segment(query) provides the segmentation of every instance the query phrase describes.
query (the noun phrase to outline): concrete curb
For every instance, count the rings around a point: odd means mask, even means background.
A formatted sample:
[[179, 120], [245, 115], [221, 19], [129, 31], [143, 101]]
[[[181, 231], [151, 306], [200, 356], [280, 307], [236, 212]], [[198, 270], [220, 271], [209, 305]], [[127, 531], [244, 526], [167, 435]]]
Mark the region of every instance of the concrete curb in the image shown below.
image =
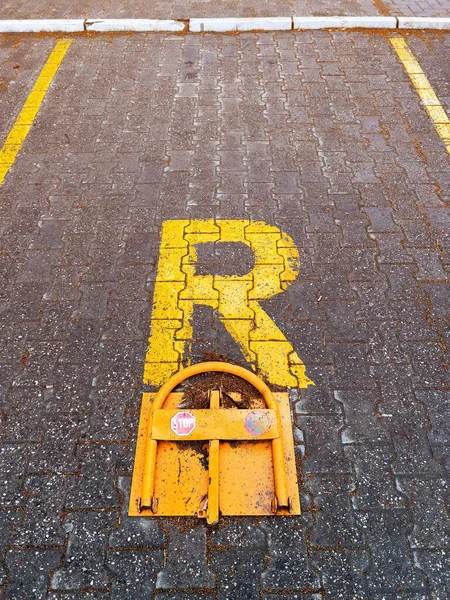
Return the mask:
[[318, 29], [341, 28], [347, 29], [360, 28], [372, 28], [397, 29], [397, 17], [373, 16], [374, 17], [357, 16], [344, 16], [324, 17], [320, 16], [318, 17], [293, 17], [293, 27], [295, 30], [308, 29]]
[[274, 17], [272, 18], [213, 18], [199, 19], [195, 18], [189, 20], [189, 31], [194, 32], [222, 32], [245, 31], [259, 30], [268, 31], [292, 30], [292, 17]]
[[0, 33], [38, 33], [47, 32], [51, 33], [56, 32], [84, 32], [84, 19], [35, 19], [33, 20], [0, 20]]
[[185, 30], [185, 25], [182, 21], [170, 20], [134, 19], [86, 19], [84, 23], [86, 31], [105, 32], [135, 31], [136, 32], [181, 32]]
[[176, 33], [186, 31], [188, 24], [189, 32], [209, 32], [270, 31], [337, 29], [349, 30], [363, 28], [373, 28], [393, 30], [421, 29], [426, 30], [450, 30], [450, 18], [445, 17], [427, 18], [418, 17], [354, 16], [328, 16], [306, 17], [297, 16], [293, 17], [243, 18], [195, 18], [187, 20], [127, 19], [26, 19], [0, 20], [0, 33], [70, 33], [93, 32], [103, 33], [114, 32], [172, 32]]
[[24, 20], [0, 20], [0, 33], [51, 33], [60, 32], [77, 33], [89, 31], [106, 33], [109, 32], [181, 32], [185, 30], [186, 26], [185, 22], [176, 20], [140, 19], [46, 19]]
[[398, 17], [398, 29], [423, 29], [446, 30], [450, 30], [450, 18], [429, 18], [415, 17], [417, 18], [409, 17]]

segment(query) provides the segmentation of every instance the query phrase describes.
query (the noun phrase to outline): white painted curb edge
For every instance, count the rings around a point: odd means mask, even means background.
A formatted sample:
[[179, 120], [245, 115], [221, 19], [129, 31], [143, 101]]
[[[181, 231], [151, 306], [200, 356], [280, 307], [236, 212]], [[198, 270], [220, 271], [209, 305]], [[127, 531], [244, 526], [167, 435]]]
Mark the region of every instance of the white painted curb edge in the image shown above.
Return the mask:
[[266, 18], [193, 18], [189, 20], [189, 30], [192, 32], [226, 32], [259, 30], [268, 31], [292, 30], [292, 17], [268, 17]]
[[71, 33], [91, 31], [96, 32], [159, 32], [181, 32], [185, 30], [186, 26], [184, 22], [175, 20], [139, 19], [46, 19], [24, 20], [0, 20], [0, 33], [43, 33], [66, 32]]
[[415, 17], [417, 18], [409, 17], [398, 17], [398, 29], [422, 29], [445, 30], [450, 30], [450, 18], [435, 18]]
[[174, 32], [181, 32], [185, 30], [185, 24], [181, 21], [172, 20], [132, 19], [85, 19], [85, 31], [106, 32], [135, 31], [138, 32], [155, 32], [159, 31]]
[[399, 29], [450, 30], [450, 18], [444, 17], [429, 18], [415, 17], [391, 17], [379, 16], [367, 17], [347, 16], [298, 17], [236, 18], [213, 18], [182, 20], [134, 19], [22, 19], [0, 20], [0, 33], [50, 33], [65, 32], [69, 33], [92, 32], [184, 32], [188, 23], [190, 32], [203, 32], [272, 31], [280, 31], [310, 29], [331, 29], [380, 28], [394, 30]]
[[345, 16], [337, 16], [325, 17], [319, 16], [317, 17], [293, 17], [293, 27], [295, 30], [302, 29], [316, 29], [343, 28], [347, 29], [352, 28], [374, 28], [397, 29], [397, 17], [373, 16], [374, 17]]
[[40, 19], [38, 20], [0, 20], [0, 33], [31, 33], [54, 32], [84, 32], [84, 19]]

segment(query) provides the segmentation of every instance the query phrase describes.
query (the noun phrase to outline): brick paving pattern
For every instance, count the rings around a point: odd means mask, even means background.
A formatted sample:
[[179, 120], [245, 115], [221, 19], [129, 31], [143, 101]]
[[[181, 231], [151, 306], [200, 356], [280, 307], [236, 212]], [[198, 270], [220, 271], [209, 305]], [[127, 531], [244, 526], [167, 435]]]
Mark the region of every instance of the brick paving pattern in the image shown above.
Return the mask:
[[76, 3], [66, 0], [56, 3], [45, 0], [38, 2], [31, 0], [3, 0], [0, 10], [0, 19], [57, 18], [123, 18], [186, 19], [198, 17], [243, 17], [347, 15], [364, 16], [382, 15], [428, 17], [450, 17], [450, 0], [332, 0], [294, 0], [287, 2], [280, 0], [260, 0], [256, 2], [251, 0], [226, 0], [219, 3], [208, 0], [157, 0], [150, 2], [143, 0], [113, 0], [109, 2], [102, 2], [98, 0], [81, 0]]
[[[303, 32], [298, 33], [184, 36], [146, 35], [75, 38], [24, 146], [0, 190], [0, 311], [0, 593], [5, 600], [244, 599], [370, 599], [441, 600], [450, 597], [449, 432], [450, 161], [386, 35], [355, 32]], [[128, 518], [127, 511], [159, 241], [163, 219], [247, 218], [275, 224], [292, 236], [300, 252], [301, 272], [289, 289], [263, 305], [294, 346], [317, 386], [291, 391], [297, 452], [302, 457], [301, 518], [223, 519], [212, 529], [202, 522]], [[55, 39], [4, 37], [0, 39], [0, 121], [2, 136], [8, 131]], [[409, 36], [409, 42], [446, 109], [450, 110], [450, 35]], [[196, 308], [192, 357], [197, 361], [212, 349], [243, 362], [240, 353], [211, 311]], [[249, 256], [204, 246], [201, 263], [216, 268], [225, 257], [228, 271], [240, 272]]]

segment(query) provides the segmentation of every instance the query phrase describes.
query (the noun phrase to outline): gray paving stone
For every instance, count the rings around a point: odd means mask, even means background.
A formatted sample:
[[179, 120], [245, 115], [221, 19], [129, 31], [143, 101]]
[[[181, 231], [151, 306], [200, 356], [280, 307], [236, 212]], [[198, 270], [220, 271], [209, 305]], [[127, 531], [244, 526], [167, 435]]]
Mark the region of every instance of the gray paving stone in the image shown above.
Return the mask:
[[64, 233], [65, 229], [68, 224], [68, 220], [61, 220], [47, 219], [39, 222], [38, 225], [40, 230], [35, 242], [30, 245], [30, 249], [57, 249], [63, 247], [62, 237]]
[[426, 406], [429, 417], [431, 421], [431, 431], [428, 432], [428, 438], [432, 444], [448, 444], [450, 439], [449, 420], [448, 415], [449, 411], [448, 396], [448, 392], [444, 391], [433, 391], [416, 391], [415, 394], [418, 400]]
[[289, 594], [278, 594], [274, 595], [270, 594], [262, 596], [264, 600], [320, 600], [324, 597], [319, 592], [318, 594], [312, 593], [311, 594], [307, 593], [295, 593]]
[[410, 543], [413, 548], [439, 548], [448, 546], [450, 538], [450, 526], [448, 508], [449, 489], [446, 481], [442, 479], [427, 479], [407, 478], [401, 477], [399, 483], [399, 488], [408, 498], [408, 506], [414, 511], [414, 527], [409, 538]]
[[64, 544], [66, 537], [66, 532], [54, 516], [62, 513], [67, 492], [74, 484], [74, 478], [61, 475], [54, 475], [46, 477], [27, 477], [24, 484], [27, 496], [27, 502], [23, 521], [10, 536], [10, 544], [20, 546], [60, 546]]
[[[15, 328], [11, 321], [6, 319], [2, 319], [0, 327], [2, 343], [0, 353], [2, 364], [8, 365], [13, 360], [20, 359], [24, 351], [25, 339], [23, 332], [15, 331]], [[4, 368], [2, 375], [2, 381], [4, 386], [4, 392], [5, 394], [8, 386], [9, 386], [12, 374], [8, 373]]]
[[409, 265], [383, 264], [380, 268], [386, 276], [388, 280], [390, 289], [388, 295], [391, 300], [412, 300], [416, 301], [426, 299], [422, 288], [418, 288], [417, 284], [413, 278], [415, 267]]
[[[79, 416], [79, 415], [88, 414], [92, 411], [92, 403], [89, 398], [89, 394], [91, 387], [91, 383], [97, 371], [95, 363], [92, 365], [87, 365], [82, 369], [77, 365], [64, 364], [56, 366], [54, 370], [54, 383], [47, 385], [44, 390], [39, 390], [40, 395], [44, 398], [38, 404], [42, 406], [42, 410], [48, 415], [53, 414]], [[20, 393], [25, 388], [19, 388]]]
[[42, 438], [42, 430], [39, 426], [42, 416], [43, 407], [52, 395], [52, 390], [35, 388], [13, 388], [6, 396], [4, 402], [4, 415], [8, 415], [4, 420], [0, 433], [0, 437], [5, 444], [11, 444], [20, 443], [26, 441], [32, 443], [40, 442]]
[[352, 463], [355, 474], [355, 491], [352, 495], [351, 501], [354, 508], [365, 510], [380, 508], [392, 509], [405, 507], [406, 498], [399, 492], [393, 473], [391, 463], [394, 457], [394, 449], [390, 446], [358, 445], [348, 446], [344, 448], [345, 455]]
[[[153, 5], [150, 13], [145, 13], [145, 5], [140, 1], [132, 2], [125, 12], [115, 5], [106, 8], [95, 2], [84, 1], [79, 8], [83, 13], [92, 12], [103, 18], [108, 17], [125, 17], [167, 18], [169, 14], [172, 18], [185, 19], [191, 16], [200, 17], [210, 16], [211, 8], [214, 8], [218, 16], [252, 16], [305, 15], [342, 15], [349, 14], [363, 15], [392, 14], [398, 16], [437, 16], [442, 15], [443, 5], [432, 0], [408, 3], [403, 0], [386, 0], [380, 5], [368, 0], [340, 0], [334, 6], [325, 0], [319, 0], [315, 4], [311, 2], [301, 3], [296, 0], [293, 4], [288, 6], [278, 1], [268, 7], [263, 2], [251, 5], [243, 0], [239, 0], [235, 2], [228, 2], [218, 7], [202, 2], [190, 2], [186, 4], [178, 4], [174, 1], [167, 4], [158, 2]], [[9, 19], [18, 14], [23, 18], [38, 17], [47, 14], [42, 12], [45, 7], [30, 7], [26, 4], [21, 4], [17, 7], [8, 3], [5, 8]], [[59, 9], [58, 16], [73, 17], [80, 17], [80, 13], [76, 11], [69, 5], [62, 5]]]
[[261, 528], [254, 523], [252, 519], [247, 518], [236, 521], [231, 519], [222, 519], [219, 523], [218, 528], [211, 532], [210, 543], [212, 547], [223, 548], [236, 547], [242, 549], [247, 549], [250, 551], [253, 549], [264, 549], [267, 545], [265, 534]]
[[[21, 515], [17, 510], [11, 509], [2, 509], [0, 512], [0, 545], [1, 555], [4, 556], [4, 551], [11, 529], [20, 521]], [[8, 573], [8, 572], [3, 559], [0, 563], [0, 585], [5, 585]]]
[[50, 302], [44, 301], [41, 306], [39, 312], [39, 323], [29, 331], [28, 340], [45, 340], [55, 342], [57, 341], [64, 342], [68, 339], [67, 329], [67, 325], [70, 315], [73, 311], [76, 304], [73, 299], [63, 299], [59, 302]]
[[335, 551], [315, 551], [312, 556], [317, 563], [322, 565], [321, 571], [322, 585], [325, 593], [325, 597], [340, 599], [351, 598], [357, 600], [362, 600], [366, 597], [364, 571], [369, 561], [369, 556], [367, 550], [351, 549], [353, 550]]
[[425, 414], [423, 406], [418, 401], [414, 394], [414, 388], [412, 382], [412, 369], [409, 364], [383, 365], [372, 366], [373, 373], [377, 378], [381, 393], [381, 401], [379, 405], [380, 414], [386, 415], [382, 418], [390, 419], [389, 415], [403, 417], [409, 417], [413, 415], [419, 418], [419, 422], [424, 419]]
[[96, 442], [121, 443], [127, 442], [127, 433], [124, 424], [124, 413], [125, 407], [130, 407], [135, 392], [131, 390], [105, 388], [92, 390], [89, 395], [89, 403], [84, 399], [91, 412], [88, 417], [87, 429], [85, 437], [86, 441]]
[[213, 553], [211, 564], [212, 569], [218, 574], [219, 582], [219, 598], [225, 600], [230, 597], [243, 598], [250, 600], [256, 600], [260, 598], [259, 583], [259, 578], [265, 566], [265, 551], [260, 549], [252, 549], [250, 553], [247, 548], [241, 549], [237, 548], [232, 550], [220, 550]]
[[412, 219], [408, 220], [402, 220], [398, 222], [403, 231], [405, 238], [404, 240], [405, 246], [418, 247], [429, 247], [433, 245], [433, 236], [431, 235], [426, 223], [417, 219]]
[[409, 342], [406, 346], [408, 353], [411, 358], [412, 366], [415, 376], [415, 384], [417, 388], [439, 387], [447, 387], [449, 380], [449, 375], [447, 371], [442, 368], [443, 357], [441, 344], [437, 342], [425, 342], [412, 345]]
[[378, 393], [371, 390], [357, 391], [334, 391], [335, 399], [343, 405], [343, 414], [345, 414], [345, 428], [340, 433], [343, 444], [354, 443], [364, 444], [371, 443], [381, 443], [389, 441], [389, 436], [380, 424], [380, 420], [377, 412], [378, 404], [380, 400]]
[[309, 524], [305, 517], [287, 517], [289, 518], [268, 519], [264, 520], [261, 526], [267, 535], [269, 556], [269, 565], [261, 575], [261, 586], [263, 591], [312, 588], [318, 587], [318, 577], [314, 572], [313, 567], [310, 563], [307, 551], [305, 536]]
[[[123, 457], [118, 461], [117, 466], [118, 473], [128, 476], [131, 476], [133, 470], [135, 454], [136, 443], [138, 432], [139, 418], [139, 414], [130, 412], [126, 416], [124, 420], [124, 427], [127, 429], [129, 436], [128, 444], [123, 447]], [[119, 481], [119, 475], [117, 479], [117, 484], [120, 490]], [[139, 400], [141, 400], [141, 395], [139, 395]]]
[[321, 321], [326, 319], [326, 315], [323, 311], [321, 306], [317, 300], [320, 295], [320, 283], [312, 281], [303, 281], [299, 280], [286, 291], [286, 294], [289, 299], [289, 306], [284, 317], [290, 320], [301, 321], [306, 320]]
[[411, 515], [403, 511], [377, 511], [370, 512], [362, 511], [357, 512], [357, 518], [371, 549], [371, 559], [367, 566], [366, 584], [368, 596], [379, 597], [389, 590], [388, 594], [407, 594], [414, 597], [420, 594], [425, 594], [425, 583], [422, 572], [416, 568], [408, 551], [404, 552], [407, 547], [406, 535], [411, 531], [412, 524]]
[[227, 598], [231, 595], [238, 598], [259, 598], [259, 578], [265, 566], [265, 557], [267, 544], [264, 532], [250, 519], [236, 521], [230, 520], [218, 524], [220, 528], [212, 532], [210, 540], [213, 551], [212, 556], [211, 566], [218, 575], [219, 581], [219, 597]]
[[342, 341], [351, 342], [362, 342], [366, 341], [366, 337], [357, 324], [355, 313], [360, 308], [358, 302], [354, 301], [324, 301], [320, 303], [327, 317], [327, 322], [325, 332], [325, 338], [326, 342], [338, 342]]
[[21, 373], [14, 380], [13, 385], [20, 386], [36, 386], [43, 387], [49, 385], [53, 385], [55, 381], [54, 372], [58, 357], [62, 349], [62, 342], [55, 342], [38, 341], [28, 343], [24, 351]]
[[442, 597], [445, 598], [450, 592], [450, 578], [449, 574], [450, 570], [450, 556], [447, 550], [428, 551], [424, 550], [422, 551], [416, 551], [414, 555], [420, 567], [426, 573], [431, 589], [431, 596], [433, 600], [437, 600]]
[[53, 573], [50, 586], [54, 590], [62, 590], [105, 589], [109, 587], [110, 577], [104, 565], [106, 550], [106, 540], [116, 517], [115, 513], [88, 511], [86, 512], [70, 513], [64, 521], [63, 526], [68, 534], [68, 542], [67, 551], [62, 566]]
[[348, 278], [352, 284], [356, 281], [362, 282], [363, 281], [371, 282], [378, 281], [381, 286], [381, 275], [377, 267], [373, 250], [362, 248], [357, 249], [350, 249], [347, 254], [349, 265], [351, 265], [351, 270], [349, 270]]
[[441, 467], [433, 457], [428, 442], [424, 423], [412, 418], [404, 417], [386, 417], [383, 421], [384, 426], [391, 436], [394, 445], [395, 453], [392, 463], [392, 467], [395, 474], [431, 476], [439, 476], [441, 472]]
[[372, 366], [379, 365], [410, 363], [410, 359], [404, 345], [401, 341], [401, 334], [403, 327], [395, 322], [387, 322], [379, 321], [365, 324], [360, 327], [365, 329], [368, 340], [368, 360]]
[[445, 319], [449, 318], [450, 308], [448, 301], [449, 295], [448, 297], [449, 288], [448, 284], [443, 283], [441, 284], [429, 284], [424, 286], [431, 302], [431, 309], [429, 313], [429, 316], [434, 319]]
[[[349, 286], [347, 272], [337, 265], [319, 264], [320, 284], [319, 289], [320, 293], [318, 297], [325, 300], [346, 300], [344, 299], [352, 300], [356, 296]], [[325, 254], [325, 248], [323, 248], [324, 252]]]
[[139, 598], [143, 600], [152, 599], [155, 586], [156, 570], [163, 564], [163, 554], [161, 550], [146, 550], [138, 552], [130, 552], [126, 550], [122, 550], [114, 551], [112, 550], [108, 552], [107, 566], [114, 578], [111, 588], [111, 598], [119, 600], [126, 598]]
[[[295, 347], [305, 363], [312, 364], [328, 364], [332, 362], [326, 345], [327, 327], [324, 322], [298, 322], [292, 323], [285, 320], [285, 324], [280, 323], [281, 327], [291, 343]], [[274, 300], [272, 304], [274, 306], [274, 312], [279, 312]]]
[[362, 310], [357, 316], [361, 321], [370, 320], [374, 326], [376, 321], [380, 321], [384, 323], [391, 313], [394, 318], [395, 313], [391, 312], [391, 306], [386, 306], [386, 293], [388, 289], [386, 281], [381, 279], [370, 281], [362, 281], [352, 280], [351, 285], [353, 293], [359, 297], [362, 303]]
[[424, 341], [434, 341], [440, 338], [429, 317], [429, 305], [425, 302], [395, 302], [393, 306], [397, 313], [399, 322], [399, 337], [401, 340]]
[[313, 415], [318, 414], [337, 415], [341, 415], [341, 407], [332, 394], [330, 388], [330, 379], [333, 372], [331, 365], [325, 367], [322, 365], [318, 366], [314, 365], [308, 369], [309, 375], [316, 385], [307, 388], [298, 390], [297, 394], [298, 398], [294, 405], [294, 413], [301, 415]]
[[63, 419], [57, 415], [50, 415], [42, 420], [40, 425], [43, 432], [43, 438], [41, 443], [37, 446], [32, 448], [31, 458], [28, 470], [31, 472], [47, 472], [66, 473], [77, 472], [79, 465], [79, 460], [76, 456], [76, 448], [77, 440], [83, 437], [86, 431], [86, 419], [85, 415], [67, 416]]
[[311, 531], [309, 538], [311, 545], [321, 548], [340, 547], [354, 547], [362, 544], [364, 540], [354, 523], [351, 507], [351, 496], [355, 491], [356, 485], [352, 477], [347, 475], [331, 476], [316, 476], [305, 478], [305, 485], [313, 499], [313, 506], [316, 510], [314, 526]]
[[25, 504], [25, 496], [23, 488], [24, 476], [26, 470], [29, 457], [29, 448], [19, 445], [8, 445], [0, 447], [0, 459], [1, 471], [3, 475], [0, 490], [0, 505], [7, 507], [19, 506]]
[[440, 252], [427, 249], [411, 249], [409, 251], [414, 258], [419, 268], [419, 270], [416, 276], [417, 280], [422, 281], [430, 280], [435, 281], [444, 281], [448, 280], [448, 274], [444, 269], [441, 260]]
[[402, 265], [415, 262], [411, 256], [411, 253], [406, 251], [402, 246], [403, 239], [400, 234], [392, 233], [371, 233], [370, 236], [376, 243], [379, 249], [379, 253], [378, 260], [379, 264], [400, 264]]
[[38, 600], [46, 598], [47, 592], [49, 573], [59, 565], [62, 554], [60, 550], [48, 549], [50, 550], [13, 550], [7, 552], [5, 561], [9, 571], [9, 581], [5, 596], [5, 600]]
[[334, 387], [338, 389], [368, 389], [376, 387], [367, 363], [368, 345], [361, 343], [343, 343], [329, 343], [329, 346], [335, 371], [334, 378]]
[[[186, 596], [183, 592], [178, 593], [176, 592], [172, 592], [169, 594], [158, 594], [157, 596], [158, 600], [185, 600]], [[189, 600], [212, 600], [218, 597], [211, 594], [197, 594], [189, 592]]]
[[109, 386], [117, 388], [130, 388], [135, 386], [136, 375], [133, 370], [133, 364], [136, 347], [133, 343], [123, 342], [104, 342], [101, 347], [102, 351], [98, 376], [93, 380], [93, 385], [97, 387], [104, 387]]
[[203, 524], [192, 527], [187, 531], [181, 531], [172, 526], [168, 525], [169, 535], [168, 557], [164, 569], [157, 574], [156, 589], [181, 589], [216, 588], [216, 580], [214, 574], [208, 567], [206, 561], [206, 530]]
[[101, 321], [82, 319], [80, 320], [70, 321], [67, 325], [67, 341], [59, 358], [59, 363], [79, 365], [85, 364], [89, 361], [89, 365], [96, 365], [98, 361], [99, 348], [98, 343], [104, 328], [104, 323]]
[[62, 593], [55, 592], [51, 592], [46, 596], [50, 600], [110, 600], [111, 596], [110, 592], [103, 592], [73, 593], [68, 593], [64, 592]]
[[303, 433], [305, 441], [306, 453], [303, 463], [303, 469], [304, 473], [342, 473], [349, 472], [350, 466], [345, 460], [343, 453], [343, 448], [339, 433], [344, 424], [341, 417], [320, 415], [321, 416], [301, 416], [297, 417], [296, 421], [299, 428]]
[[86, 281], [83, 279], [80, 288], [81, 296], [78, 307], [74, 311], [72, 315], [72, 319], [106, 319], [107, 313], [107, 305], [109, 296], [115, 285], [109, 282], [96, 282]]
[[156, 519], [133, 517], [128, 517], [128, 510], [130, 497], [131, 481], [130, 477], [119, 476], [117, 485], [122, 497], [122, 506], [120, 519], [118, 524], [111, 534], [109, 540], [109, 549], [128, 549], [135, 548], [162, 547], [164, 544], [164, 535], [162, 531], [159, 527]]
[[433, 232], [440, 233], [449, 233], [450, 225], [450, 213], [448, 208], [433, 209], [434, 210], [429, 209], [423, 209], [426, 213], [430, 223]]
[[122, 446], [109, 444], [91, 444], [78, 447], [77, 455], [80, 461], [80, 478], [69, 493], [65, 504], [68, 509], [91, 509], [112, 508], [119, 505], [119, 499], [117, 491], [114, 487], [114, 475], [117, 461], [123, 454]]

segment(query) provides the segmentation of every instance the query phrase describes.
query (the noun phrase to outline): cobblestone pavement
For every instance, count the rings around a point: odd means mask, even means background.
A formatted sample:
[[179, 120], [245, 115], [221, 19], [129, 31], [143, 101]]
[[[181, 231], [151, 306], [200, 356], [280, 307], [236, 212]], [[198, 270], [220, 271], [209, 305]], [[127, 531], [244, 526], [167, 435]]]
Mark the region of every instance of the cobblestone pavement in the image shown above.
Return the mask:
[[450, 5], [448, 0], [295, 0], [288, 2], [281, 0], [225, 0], [219, 3], [208, 0], [156, 0], [152, 2], [145, 0], [113, 0], [106, 2], [99, 0], [81, 0], [75, 3], [69, 0], [63, 0], [57, 3], [44, 0], [37, 2], [30, 0], [3, 0], [0, 9], [0, 19], [51, 18], [124, 18], [187, 19], [195, 17], [240, 17], [348, 15], [367, 16], [382, 15], [429, 17], [442, 17], [450, 15]]
[[[75, 37], [21, 152], [0, 189], [0, 336], [0, 590], [3, 600], [246, 599], [280, 600], [363, 599], [445, 600], [450, 597], [449, 458], [450, 380], [448, 375], [450, 326], [450, 160], [387, 37], [381, 33], [302, 32], [277, 34]], [[291, 391], [297, 453], [302, 456], [302, 517], [222, 519], [218, 527], [206, 527], [201, 521], [127, 518], [127, 509], [161, 225], [165, 219], [248, 218], [276, 225], [291, 235], [301, 254], [301, 275], [286, 291], [263, 305], [297, 351], [316, 386]], [[0, 37], [0, 136], [6, 136], [55, 42], [54, 37]], [[450, 35], [408, 35], [408, 44], [422, 65], [445, 109], [450, 112]], [[212, 349], [245, 363], [236, 346], [208, 308], [195, 312], [192, 354], [196, 361]], [[223, 256], [210, 245], [203, 248], [204, 263], [226, 263], [228, 272], [239, 271], [248, 258], [238, 249]]]

